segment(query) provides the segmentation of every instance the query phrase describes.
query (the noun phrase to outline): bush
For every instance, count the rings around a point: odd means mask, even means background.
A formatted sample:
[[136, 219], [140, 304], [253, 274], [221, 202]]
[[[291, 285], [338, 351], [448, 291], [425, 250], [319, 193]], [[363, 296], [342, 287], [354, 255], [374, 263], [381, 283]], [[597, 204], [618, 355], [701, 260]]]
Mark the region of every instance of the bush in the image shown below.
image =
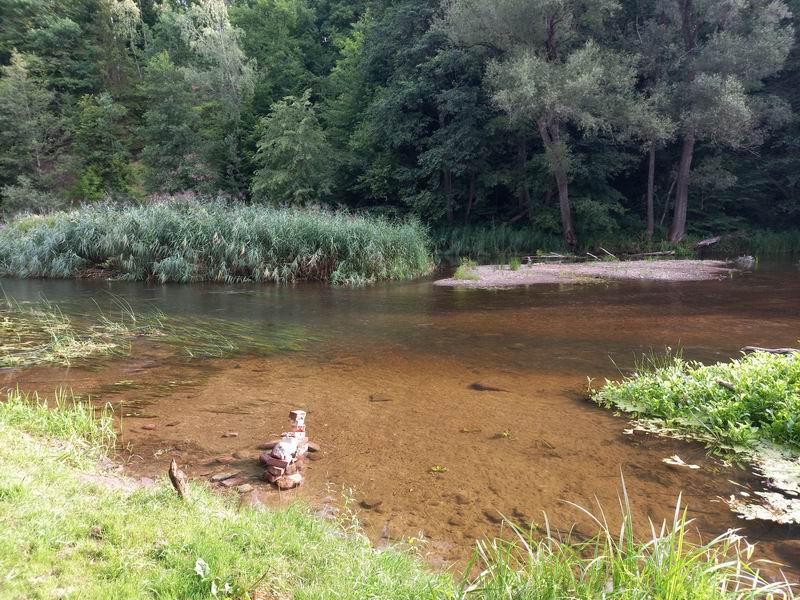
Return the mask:
[[428, 274], [433, 267], [427, 231], [415, 221], [396, 223], [385, 219], [317, 209], [289, 209], [228, 203], [221, 200], [202, 202], [191, 197], [154, 202], [141, 206], [119, 207], [106, 203], [40, 217], [29, 216], [13, 221], [0, 232], [0, 275], [20, 277], [72, 277], [88, 267], [99, 267], [127, 279], [183, 282], [207, 280], [224, 282], [318, 280], [339, 284], [362, 283], [385, 279], [405, 279]]

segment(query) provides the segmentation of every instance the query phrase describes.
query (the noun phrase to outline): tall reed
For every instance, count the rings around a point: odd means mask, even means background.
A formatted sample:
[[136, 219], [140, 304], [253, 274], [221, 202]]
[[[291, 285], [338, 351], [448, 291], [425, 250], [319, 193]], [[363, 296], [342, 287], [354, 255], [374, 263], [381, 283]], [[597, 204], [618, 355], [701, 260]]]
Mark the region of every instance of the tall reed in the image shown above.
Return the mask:
[[294, 209], [227, 203], [220, 200], [202, 201], [192, 198], [176, 198], [136, 206], [120, 207], [108, 204], [90, 205], [68, 212], [18, 218], [0, 230], [0, 276], [71, 278], [90, 268], [98, 268], [128, 279], [167, 282], [185, 282], [207, 280], [224, 282], [318, 280], [339, 284], [362, 283], [385, 279], [405, 279], [428, 274], [433, 266], [428, 235], [424, 227], [415, 221], [396, 223], [380, 217], [354, 215], [320, 209]]

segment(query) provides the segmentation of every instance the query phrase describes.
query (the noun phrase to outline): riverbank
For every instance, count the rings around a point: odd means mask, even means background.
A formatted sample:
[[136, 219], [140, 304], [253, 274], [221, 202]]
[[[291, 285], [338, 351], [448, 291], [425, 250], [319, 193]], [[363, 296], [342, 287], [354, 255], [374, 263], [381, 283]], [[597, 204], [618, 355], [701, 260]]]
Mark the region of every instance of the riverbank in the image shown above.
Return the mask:
[[603, 387], [593, 393], [593, 399], [601, 406], [623, 410], [636, 418], [634, 429], [704, 442], [723, 458], [751, 464], [757, 474], [767, 480], [770, 489], [727, 499], [731, 508], [745, 518], [770, 520], [782, 523], [800, 523], [800, 370], [800, 352], [789, 352], [783, 354], [752, 352], [729, 362], [707, 365], [694, 361], [686, 361], [680, 356], [652, 357], [641, 362], [633, 375], [616, 382], [607, 381]]
[[738, 598], [790, 598], [792, 590], [785, 584], [764, 582], [747, 562], [748, 548], [738, 537], [727, 534], [698, 547], [684, 539], [689, 526], [678, 508], [674, 522], [649, 540], [634, 543], [631, 521], [624, 519], [623, 539], [603, 528], [598, 538], [582, 542], [548, 537], [544, 531], [534, 538], [519, 529], [516, 540], [479, 543], [466, 579], [430, 572], [411, 551], [393, 547], [374, 551], [348, 514], [327, 522], [298, 504], [282, 510], [238, 509], [230, 499], [198, 484], [190, 484], [190, 500], [183, 503], [165, 481], [137, 482], [123, 476], [105, 456], [115, 441], [110, 416], [64, 396], [54, 409], [32, 397], [13, 392], [0, 405], [0, 513], [6, 534], [0, 542], [0, 565], [5, 573], [4, 588], [12, 597], [51, 596], [66, 598], [143, 598], [148, 597], [281, 599], [285, 598], [422, 599], [513, 597], [532, 600], [546, 593], [559, 597], [590, 598], [668, 597], [718, 600]]
[[21, 278], [44, 277], [54, 278], [97, 277], [168, 282], [214, 281], [229, 282], [283, 282], [313, 279], [338, 284], [357, 284], [389, 279], [408, 279], [428, 274], [433, 267], [428, 233], [417, 221], [395, 222], [382, 218], [316, 209], [276, 208], [266, 206], [178, 198], [141, 205], [120, 207], [108, 204], [86, 205], [72, 211], [20, 217], [0, 228], [0, 275]]
[[710, 260], [632, 260], [628, 261], [608, 260], [610, 261], [545, 263], [539, 262], [522, 265], [485, 265], [479, 266], [468, 263], [462, 264], [452, 277], [436, 281], [435, 285], [449, 287], [463, 287], [482, 288], [552, 284], [599, 283], [610, 280], [689, 281], [700, 281], [718, 279], [730, 276], [735, 271], [728, 262]]

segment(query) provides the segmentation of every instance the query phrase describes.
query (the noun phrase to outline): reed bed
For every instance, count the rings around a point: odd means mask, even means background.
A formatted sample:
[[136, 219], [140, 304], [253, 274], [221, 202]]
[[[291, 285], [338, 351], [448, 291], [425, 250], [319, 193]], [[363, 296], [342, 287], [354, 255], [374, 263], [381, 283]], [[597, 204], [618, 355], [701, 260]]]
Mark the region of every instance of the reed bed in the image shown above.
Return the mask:
[[425, 275], [433, 269], [428, 232], [416, 220], [400, 223], [378, 217], [354, 215], [320, 209], [292, 209], [230, 203], [220, 200], [203, 201], [193, 198], [175, 198], [137, 206], [87, 205], [73, 211], [19, 217], [0, 229], [0, 275], [24, 278], [35, 277], [70, 278], [92, 271], [133, 280], [154, 280], [164, 282], [220, 281], [225, 282], [284, 282], [300, 280], [318, 280], [338, 284], [359, 284], [388, 279], [406, 279]]

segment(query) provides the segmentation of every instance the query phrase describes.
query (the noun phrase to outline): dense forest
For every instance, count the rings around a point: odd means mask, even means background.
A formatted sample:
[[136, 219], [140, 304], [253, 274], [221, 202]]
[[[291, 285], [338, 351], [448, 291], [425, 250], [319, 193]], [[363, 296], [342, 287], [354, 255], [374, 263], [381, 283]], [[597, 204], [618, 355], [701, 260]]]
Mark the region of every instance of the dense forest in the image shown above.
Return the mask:
[[152, 0], [0, 0], [0, 183], [3, 214], [46, 211], [94, 201], [137, 202], [178, 194], [221, 197], [240, 202], [341, 207], [396, 216], [414, 215], [433, 228], [500, 225], [529, 228], [560, 237], [571, 247], [588, 238], [632, 234], [678, 242], [689, 232], [702, 235], [752, 229], [800, 229], [800, 62], [793, 21], [800, 8], [798, 0], [493, 0], [193, 0], [157, 3]]

